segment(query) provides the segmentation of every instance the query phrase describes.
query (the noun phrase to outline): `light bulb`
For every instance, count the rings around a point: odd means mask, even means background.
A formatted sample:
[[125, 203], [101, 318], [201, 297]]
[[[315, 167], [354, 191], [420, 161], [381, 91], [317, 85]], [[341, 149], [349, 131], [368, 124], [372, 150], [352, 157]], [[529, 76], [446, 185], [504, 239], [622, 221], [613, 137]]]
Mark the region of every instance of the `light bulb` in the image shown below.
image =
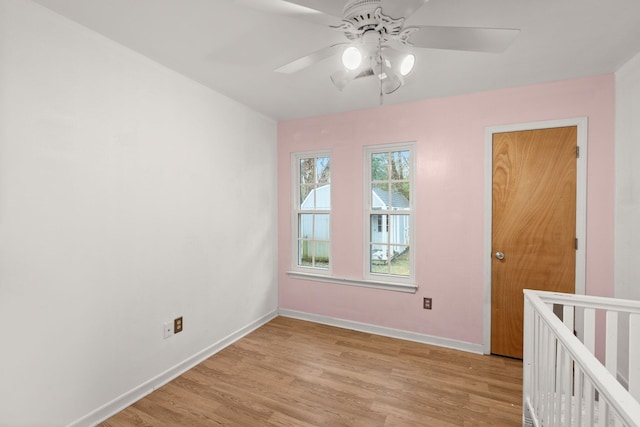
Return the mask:
[[351, 46], [344, 50], [342, 57], [342, 61], [344, 66], [349, 70], [355, 70], [361, 65], [362, 61], [362, 55], [359, 49], [353, 46]]
[[400, 73], [403, 77], [404, 76], [408, 75], [412, 70], [415, 64], [415, 57], [413, 54], [409, 54], [404, 57], [404, 58], [401, 63], [400, 68]]

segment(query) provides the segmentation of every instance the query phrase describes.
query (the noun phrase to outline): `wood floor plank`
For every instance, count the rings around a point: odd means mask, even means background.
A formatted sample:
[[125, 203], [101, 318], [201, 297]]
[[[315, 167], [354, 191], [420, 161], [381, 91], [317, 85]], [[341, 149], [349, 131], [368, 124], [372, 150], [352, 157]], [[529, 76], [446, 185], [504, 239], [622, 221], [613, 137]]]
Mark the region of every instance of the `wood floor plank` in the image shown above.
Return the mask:
[[522, 362], [508, 358], [473, 354], [282, 317], [278, 317], [103, 423], [99, 427], [230, 426], [355, 426], [378, 427], [403, 426], [519, 426], [522, 419]]

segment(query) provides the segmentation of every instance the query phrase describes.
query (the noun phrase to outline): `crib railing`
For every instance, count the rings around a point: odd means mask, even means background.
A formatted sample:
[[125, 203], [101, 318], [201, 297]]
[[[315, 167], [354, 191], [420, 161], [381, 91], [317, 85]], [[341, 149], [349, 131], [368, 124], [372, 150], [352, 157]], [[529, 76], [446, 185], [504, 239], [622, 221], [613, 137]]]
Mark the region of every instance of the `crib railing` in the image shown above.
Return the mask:
[[[525, 290], [523, 382], [523, 426], [640, 426], [640, 302], [636, 301]], [[617, 378], [620, 360], [628, 361], [628, 378], [624, 386]], [[595, 357], [597, 342], [600, 349], [604, 344], [602, 363]], [[620, 332], [629, 330], [629, 335]]]

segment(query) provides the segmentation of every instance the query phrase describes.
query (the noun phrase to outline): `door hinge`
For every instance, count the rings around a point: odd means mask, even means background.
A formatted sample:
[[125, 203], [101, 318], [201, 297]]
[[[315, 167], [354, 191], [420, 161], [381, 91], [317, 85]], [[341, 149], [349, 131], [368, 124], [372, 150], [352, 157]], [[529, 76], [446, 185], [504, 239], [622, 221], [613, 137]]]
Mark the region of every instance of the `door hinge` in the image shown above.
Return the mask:
[[575, 250], [578, 250], [578, 238], [575, 238]]
[[576, 158], [579, 158], [580, 156], [580, 147], [578, 146], [576, 146]]

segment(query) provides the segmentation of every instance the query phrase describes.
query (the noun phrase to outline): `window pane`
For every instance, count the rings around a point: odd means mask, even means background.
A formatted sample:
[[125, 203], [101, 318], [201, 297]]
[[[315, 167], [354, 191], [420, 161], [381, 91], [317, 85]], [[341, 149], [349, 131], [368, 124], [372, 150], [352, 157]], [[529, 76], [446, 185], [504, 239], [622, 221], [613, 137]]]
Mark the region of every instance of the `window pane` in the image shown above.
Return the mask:
[[376, 184], [372, 184], [372, 195], [371, 193], [372, 200], [371, 204], [372, 210], [390, 209], [389, 190], [388, 192], [389, 187], [387, 183], [380, 183]]
[[407, 182], [397, 182], [391, 184], [392, 194], [392, 204], [393, 208], [403, 210], [410, 210], [410, 184]]
[[376, 153], [371, 155], [371, 178], [373, 181], [388, 180], [389, 178], [388, 174], [389, 164], [389, 153]]
[[321, 268], [328, 268], [329, 264], [329, 242], [315, 242], [315, 266]]
[[321, 210], [330, 210], [330, 204], [331, 194], [330, 185], [324, 185], [317, 188], [316, 191], [316, 209]]
[[391, 222], [389, 226], [389, 241], [392, 245], [393, 244], [409, 245], [410, 225], [410, 219], [409, 215], [391, 215]]
[[370, 239], [371, 243], [388, 243], [389, 233], [388, 234], [389, 219], [389, 215], [379, 215], [371, 215], [371, 230]]
[[309, 239], [313, 239], [313, 227], [312, 229], [313, 214], [299, 214], [299, 222], [298, 220], [299, 228], [299, 233], [298, 238]]
[[300, 184], [313, 184], [316, 182], [315, 171], [315, 158], [304, 158], [300, 160]]
[[314, 236], [314, 240], [329, 240], [329, 214], [318, 214], [314, 215], [315, 219]]
[[371, 245], [371, 249], [370, 252], [371, 256], [370, 263], [370, 271], [373, 273], [389, 273], [388, 260], [388, 255], [387, 257], [388, 250], [386, 245]]
[[315, 182], [322, 183], [326, 183], [330, 182], [330, 159], [327, 157], [320, 157], [316, 159], [316, 163], [317, 181]]
[[372, 263], [370, 272], [373, 273], [388, 274], [389, 272], [389, 268], [387, 264], [385, 263]]
[[394, 260], [399, 256], [406, 250], [406, 246], [390, 246], [390, 258], [392, 262]]
[[388, 247], [385, 245], [377, 245], [373, 244], [375, 245], [371, 245], [372, 251], [372, 257], [371, 257], [373, 261], [380, 261], [385, 263], [388, 259]]
[[300, 185], [300, 207], [303, 209], [314, 209], [314, 198], [315, 198], [313, 185]]
[[409, 276], [410, 272], [409, 263], [409, 248], [401, 246], [392, 246], [392, 253], [394, 254], [390, 263], [390, 273], [396, 275]]
[[312, 266], [312, 242], [304, 240], [299, 240], [299, 248], [298, 255], [299, 253], [298, 265], [305, 266]]
[[391, 180], [408, 180], [410, 177], [410, 151], [400, 151], [391, 153]]

